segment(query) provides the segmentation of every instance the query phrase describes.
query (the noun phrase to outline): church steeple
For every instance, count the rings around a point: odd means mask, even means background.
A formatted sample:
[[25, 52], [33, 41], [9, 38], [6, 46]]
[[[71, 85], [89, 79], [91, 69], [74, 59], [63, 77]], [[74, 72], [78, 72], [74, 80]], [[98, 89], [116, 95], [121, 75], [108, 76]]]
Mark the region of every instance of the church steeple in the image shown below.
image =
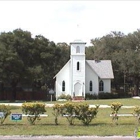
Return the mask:
[[87, 43], [80, 40], [76, 40], [70, 43], [71, 47], [71, 73], [70, 71], [71, 79], [71, 92], [73, 97], [77, 96], [81, 96], [85, 97], [85, 44]]
[[76, 40], [70, 43], [71, 47], [71, 55], [85, 55], [85, 44], [87, 43], [80, 40]]

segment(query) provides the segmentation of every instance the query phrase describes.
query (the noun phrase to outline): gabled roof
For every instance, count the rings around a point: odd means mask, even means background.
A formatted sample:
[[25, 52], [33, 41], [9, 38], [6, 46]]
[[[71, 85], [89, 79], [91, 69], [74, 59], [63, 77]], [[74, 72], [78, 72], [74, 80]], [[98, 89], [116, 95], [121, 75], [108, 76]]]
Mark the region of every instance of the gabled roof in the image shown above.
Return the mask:
[[56, 78], [59, 73], [70, 63], [71, 59], [69, 60], [68, 61], [62, 68], [63, 69], [59, 69], [61, 70], [53, 77], [53, 79]]
[[[114, 77], [113, 71], [112, 68], [111, 60], [102, 60], [98, 61], [92, 60], [86, 60], [87, 63], [91, 68], [100, 78], [105, 79], [113, 79]], [[53, 78], [54, 78], [70, 63], [71, 59], [70, 59], [63, 67]]]
[[101, 60], [97, 61], [93, 60], [86, 60], [86, 61], [88, 64], [100, 78], [105, 79], [113, 79], [114, 77], [112, 67], [111, 60]]

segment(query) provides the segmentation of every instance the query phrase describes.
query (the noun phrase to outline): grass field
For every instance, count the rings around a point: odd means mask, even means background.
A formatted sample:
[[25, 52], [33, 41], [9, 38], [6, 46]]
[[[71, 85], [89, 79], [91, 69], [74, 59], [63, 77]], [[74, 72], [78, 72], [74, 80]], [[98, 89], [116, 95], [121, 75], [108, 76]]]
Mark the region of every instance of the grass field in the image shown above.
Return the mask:
[[[85, 100], [86, 103], [89, 104], [93, 104], [96, 105], [94, 104], [105, 105], [111, 105], [112, 102], [120, 102], [125, 106], [133, 106], [140, 105], [140, 99], [126, 98], [122, 98], [124, 99], [106, 99], [102, 100], [104, 99], [89, 100]], [[62, 103], [66, 103], [64, 102], [53, 101], [51, 102], [45, 102], [51, 104]]]
[[[112, 123], [112, 119], [110, 117], [111, 109], [109, 108], [101, 109], [100, 107], [96, 118], [91, 122], [89, 126], [85, 126], [78, 120], [75, 121], [75, 125], [71, 126], [70, 126], [65, 118], [61, 116], [58, 118], [59, 124], [60, 125], [55, 125], [54, 121], [54, 117], [52, 114], [52, 108], [46, 108], [47, 112], [45, 113], [49, 115], [50, 116], [42, 118], [44, 117], [42, 117], [40, 121], [37, 121], [35, 125], [30, 125], [28, 122], [26, 116], [22, 121], [16, 122], [10, 121], [10, 117], [7, 118], [3, 125], [0, 125], [0, 135], [63, 135], [67, 136], [78, 135], [96, 135], [100, 136], [121, 135], [133, 135], [134, 130], [137, 125], [137, 122], [135, 117], [120, 117], [118, 122], [118, 126]], [[109, 105], [113, 102], [120, 102], [124, 105], [139, 105], [140, 107], [140, 100], [134, 99], [115, 99], [111, 100], [96, 100], [84, 101], [90, 104]], [[21, 113], [21, 108], [17, 107], [12, 107], [12, 113]], [[122, 109], [121, 108], [120, 113], [132, 113], [134, 109]], [[46, 103], [50, 103], [54, 104], [59, 102], [48, 102]]]

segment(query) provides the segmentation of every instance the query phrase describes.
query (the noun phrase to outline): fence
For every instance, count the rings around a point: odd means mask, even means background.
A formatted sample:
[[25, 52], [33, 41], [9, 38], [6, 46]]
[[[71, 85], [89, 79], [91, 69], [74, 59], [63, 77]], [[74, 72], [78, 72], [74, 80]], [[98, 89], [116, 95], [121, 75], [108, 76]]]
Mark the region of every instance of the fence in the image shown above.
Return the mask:
[[[16, 99], [14, 99], [11, 91], [3, 91], [5, 92], [1, 92], [0, 95], [0, 100], [43, 100], [50, 101], [51, 99], [51, 95], [48, 93], [41, 91], [17, 91], [16, 95]], [[55, 95], [52, 95], [52, 100], [55, 100]]]

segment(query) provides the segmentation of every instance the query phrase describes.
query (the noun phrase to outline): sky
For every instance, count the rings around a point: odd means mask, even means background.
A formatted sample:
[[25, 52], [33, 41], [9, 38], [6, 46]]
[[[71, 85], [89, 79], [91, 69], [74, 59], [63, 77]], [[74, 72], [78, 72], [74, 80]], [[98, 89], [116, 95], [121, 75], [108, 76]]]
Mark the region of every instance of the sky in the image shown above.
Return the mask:
[[18, 0], [2, 0], [0, 3], [0, 32], [8, 32], [20, 28], [23, 30], [31, 32], [33, 37], [36, 35], [42, 35], [51, 41], [53, 41], [56, 43], [60, 42], [64, 42], [69, 43], [77, 39], [81, 39], [83, 41], [87, 42], [87, 46], [90, 45], [91, 39], [98, 38], [108, 34], [112, 31], [120, 31], [125, 34], [132, 33], [138, 29], [140, 29], [140, 1], [133, 0], [129, 1], [125, 0], [119, 1], [121, 0], [115, 1], [108, 0], [110, 1], [104, 0], [95, 0], [87, 1], [89, 0], [77, 1], [67, 0], [63, 1], [57, 0], [27, 0], [22, 1], [22, 0], [16, 1]]

